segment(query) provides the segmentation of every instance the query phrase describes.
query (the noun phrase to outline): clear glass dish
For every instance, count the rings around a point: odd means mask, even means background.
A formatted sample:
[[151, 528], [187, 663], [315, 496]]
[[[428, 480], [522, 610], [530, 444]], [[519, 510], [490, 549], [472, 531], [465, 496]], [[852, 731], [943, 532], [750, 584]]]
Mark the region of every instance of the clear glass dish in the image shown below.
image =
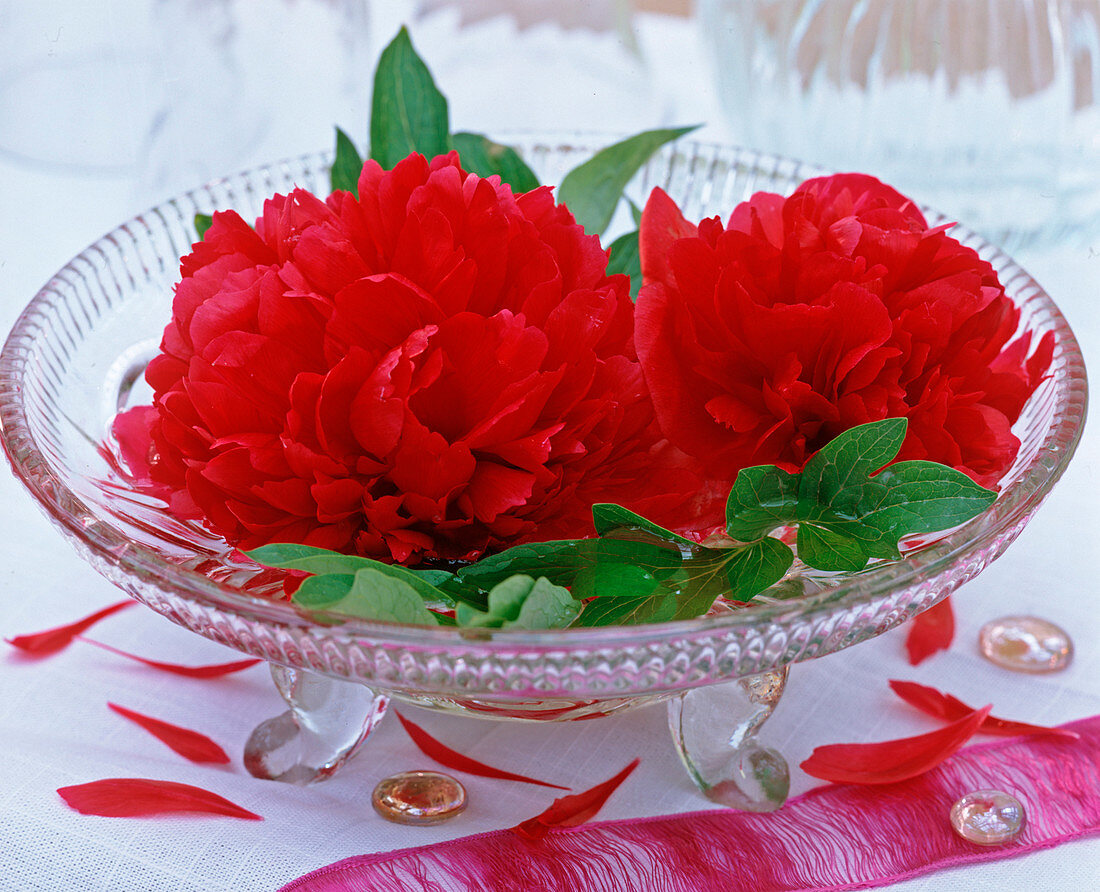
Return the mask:
[[[777, 800], [778, 755], [764, 750], [739, 790], [722, 792], [735, 750], [752, 745], [751, 734], [776, 704], [789, 664], [829, 654], [883, 633], [929, 607], [981, 571], [1010, 545], [1061, 475], [1078, 443], [1086, 409], [1086, 378], [1078, 343], [1051, 298], [1009, 257], [960, 226], [954, 233], [992, 263], [1021, 312], [1021, 327], [1056, 335], [1052, 370], [1025, 409], [1015, 430], [1023, 445], [992, 509], [941, 538], [859, 573], [820, 581], [820, 590], [792, 599], [776, 589], [747, 609], [665, 624], [535, 632], [413, 627], [353, 620], [320, 624], [290, 604], [263, 596], [280, 586], [274, 572], [259, 570], [202, 528], [170, 517], [159, 502], [130, 489], [110, 449], [110, 422], [118, 410], [149, 401], [141, 375], [168, 319], [179, 257], [190, 248], [193, 214], [230, 206], [253, 218], [266, 197], [295, 185], [324, 192], [328, 181], [328, 156], [317, 153], [212, 182], [129, 221], [94, 243], [57, 273], [23, 311], [0, 356], [0, 409], [4, 446], [15, 473], [58, 528], [92, 566], [131, 596], [187, 629], [269, 662], [291, 711], [257, 728], [246, 761], [256, 775], [302, 781], [328, 775], [358, 747], [393, 697], [433, 707], [492, 717], [559, 721], [591, 717], [669, 699], [674, 738], [693, 776], [712, 798], [737, 804]], [[680, 203], [689, 219], [728, 211], [758, 189], [786, 192], [817, 170], [793, 161], [726, 147], [683, 143], [656, 156], [629, 188], [637, 199], [658, 184]], [[519, 139], [518, 143], [544, 182], [554, 182], [593, 151], [578, 137]], [[720, 743], [711, 746], [715, 721]], [[929, 211], [933, 226], [944, 219]]]

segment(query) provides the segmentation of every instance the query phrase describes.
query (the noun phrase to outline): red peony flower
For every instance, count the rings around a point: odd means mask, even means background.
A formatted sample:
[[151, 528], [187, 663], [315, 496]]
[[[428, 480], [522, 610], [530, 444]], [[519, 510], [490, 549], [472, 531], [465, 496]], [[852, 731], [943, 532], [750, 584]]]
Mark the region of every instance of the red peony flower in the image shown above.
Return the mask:
[[913, 202], [871, 177], [851, 174], [807, 180], [788, 198], [762, 192], [736, 208], [725, 226], [716, 218], [689, 224], [666, 193], [655, 190], [644, 211], [641, 227], [642, 286], [637, 305], [636, 342], [661, 427], [672, 443], [704, 463], [708, 476], [728, 481], [743, 467], [772, 462], [794, 472], [822, 445], [852, 426], [889, 417], [907, 416], [910, 425], [900, 459], [931, 459], [957, 468], [985, 486], [993, 484], [1011, 467], [1020, 443], [1010, 430], [1050, 363], [1053, 341], [1046, 336], [1029, 358], [1030, 333], [1017, 334], [1019, 315], [988, 263], [946, 233], [947, 227], [930, 228]]
[[[134, 470], [145, 464], [178, 515], [202, 519], [210, 528], [244, 549], [276, 541], [299, 542], [409, 563], [427, 558], [466, 559], [519, 540], [591, 535], [590, 503], [621, 500], [658, 515], [693, 484], [659, 468], [670, 453], [661, 440], [633, 344], [633, 311], [625, 276], [606, 276], [607, 253], [544, 188], [516, 196], [507, 185], [463, 172], [454, 153], [430, 161], [413, 154], [389, 172], [368, 161], [359, 180], [359, 198], [337, 191], [326, 202], [300, 189], [268, 201], [253, 230], [235, 212], [218, 213], [205, 237], [182, 262], [171, 320], [146, 375], [155, 392], [154, 405], [122, 416], [115, 430]], [[671, 482], [672, 496], [647, 494], [646, 485]]]

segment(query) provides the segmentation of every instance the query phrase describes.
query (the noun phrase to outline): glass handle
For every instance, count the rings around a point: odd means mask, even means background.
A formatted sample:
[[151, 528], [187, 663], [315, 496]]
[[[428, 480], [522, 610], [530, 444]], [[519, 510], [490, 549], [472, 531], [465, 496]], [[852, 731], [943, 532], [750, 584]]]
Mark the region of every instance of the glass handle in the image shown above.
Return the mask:
[[747, 677], [727, 683], [689, 690], [669, 701], [668, 715], [671, 734], [678, 753], [690, 777], [710, 801], [744, 811], [767, 812], [777, 810], [786, 800], [790, 786], [789, 770], [785, 759], [777, 750], [761, 745], [754, 736], [774, 710], [785, 687], [788, 672], [785, 668]]
[[327, 778], [353, 756], [385, 714], [389, 698], [361, 684], [338, 680], [306, 671], [272, 664], [271, 671], [276, 687], [290, 708], [280, 715], [262, 722], [251, 734], [245, 746], [244, 765], [254, 777], [304, 785]]

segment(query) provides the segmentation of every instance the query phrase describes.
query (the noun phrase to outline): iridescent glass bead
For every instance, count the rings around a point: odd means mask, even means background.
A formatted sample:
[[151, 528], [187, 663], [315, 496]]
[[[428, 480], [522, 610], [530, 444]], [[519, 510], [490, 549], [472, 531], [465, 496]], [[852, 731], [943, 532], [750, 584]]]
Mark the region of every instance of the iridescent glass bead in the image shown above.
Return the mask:
[[430, 771], [406, 771], [386, 778], [378, 783], [372, 794], [372, 803], [376, 811], [385, 818], [398, 823], [426, 825], [442, 822], [458, 815], [467, 807], [466, 789], [456, 779], [446, 774]]
[[1022, 830], [1025, 822], [1025, 810], [1023, 804], [1016, 798], [1004, 792], [992, 790], [979, 790], [965, 795], [954, 804], [950, 812], [950, 822], [956, 833], [963, 838], [978, 845], [990, 846], [1004, 844], [1016, 838]]
[[979, 645], [982, 655], [994, 663], [1004, 668], [1016, 671], [1037, 673], [1061, 670], [1068, 666], [1073, 656], [1073, 644], [1068, 634], [1060, 627], [1046, 620], [1032, 616], [1007, 616], [992, 621], [984, 625], [979, 632]]

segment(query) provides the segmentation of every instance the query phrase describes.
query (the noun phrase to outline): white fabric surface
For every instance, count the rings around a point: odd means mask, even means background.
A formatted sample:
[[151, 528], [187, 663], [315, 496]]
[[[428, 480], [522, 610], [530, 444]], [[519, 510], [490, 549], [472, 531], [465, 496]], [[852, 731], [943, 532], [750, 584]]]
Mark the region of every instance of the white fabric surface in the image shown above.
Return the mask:
[[[384, 822], [369, 807], [370, 790], [387, 773], [428, 765], [393, 718], [385, 720], [356, 760], [326, 783], [302, 788], [251, 779], [240, 765], [239, 753], [252, 726], [284, 708], [262, 666], [223, 680], [202, 682], [156, 673], [79, 642], [55, 657], [31, 664], [8, 651], [0, 654], [0, 890], [270, 890], [315, 868], [352, 855], [396, 849], [507, 826], [543, 810], [556, 793], [524, 785], [462, 776], [472, 803], [461, 818], [433, 828], [408, 828]], [[905, 660], [900, 630], [821, 660], [794, 667], [787, 693], [762, 735], [796, 766], [817, 744], [883, 739], [930, 729], [931, 725], [890, 694], [885, 679], [899, 677], [936, 685], [973, 704], [991, 703], [1003, 717], [1053, 724], [1100, 713], [1100, 612], [1096, 608], [1097, 505], [1100, 441], [1094, 422], [1064, 480], [1008, 553], [955, 597], [959, 631], [951, 650], [912, 670]], [[452, 118], [462, 128], [564, 127], [614, 129], [719, 118], [689, 23], [643, 18], [638, 36], [649, 62], [646, 92], [626, 97], [566, 64], [541, 68], [544, 77], [523, 82], [543, 103], [521, 100], [520, 76], [506, 74], [528, 50], [557, 60], [556, 46], [597, 54], [606, 35], [536, 26], [519, 37], [505, 21], [495, 24], [494, 55], [470, 63], [449, 36], [455, 20], [442, 13], [422, 21], [413, 35], [451, 97]], [[600, 815], [609, 819], [707, 808], [676, 760], [661, 707], [610, 719], [561, 725], [528, 725], [446, 717], [401, 707], [449, 745], [486, 761], [580, 789], [610, 776], [637, 755], [643, 763]], [[99, 178], [15, 163], [0, 156], [0, 330], [7, 331], [40, 284], [85, 245], [153, 200], [138, 174]], [[0, 472], [0, 635], [7, 637], [67, 622], [118, 599], [119, 593], [84, 564], [41, 515], [10, 474]], [[116, 776], [150, 777], [202, 785], [264, 816], [263, 823], [204, 817], [113, 819], [82, 816], [67, 809], [54, 791], [61, 786]], [[1100, 882], [1100, 837], [1015, 859], [936, 874], [896, 885], [900, 891], [1010, 888], [1087, 889]], [[975, 641], [981, 623], [1008, 613], [1034, 613], [1064, 625], [1074, 636], [1078, 652], [1072, 667], [1057, 675], [1029, 677], [1001, 671], [978, 657]], [[1062, 306], [1090, 357], [1100, 356], [1100, 247], [1025, 254], [1021, 259]], [[94, 630], [93, 637], [148, 656], [188, 663], [225, 661], [235, 655], [140, 607], [115, 615]], [[107, 700], [208, 733], [234, 756], [233, 766], [192, 766], [106, 708]], [[407, 2], [372, 9], [372, 39], [379, 45], [410, 12]], [[794, 793], [815, 783], [795, 768]], [[278, 147], [263, 145], [251, 162], [281, 154]], [[580, 83], [587, 104], [570, 102], [570, 87]]]

